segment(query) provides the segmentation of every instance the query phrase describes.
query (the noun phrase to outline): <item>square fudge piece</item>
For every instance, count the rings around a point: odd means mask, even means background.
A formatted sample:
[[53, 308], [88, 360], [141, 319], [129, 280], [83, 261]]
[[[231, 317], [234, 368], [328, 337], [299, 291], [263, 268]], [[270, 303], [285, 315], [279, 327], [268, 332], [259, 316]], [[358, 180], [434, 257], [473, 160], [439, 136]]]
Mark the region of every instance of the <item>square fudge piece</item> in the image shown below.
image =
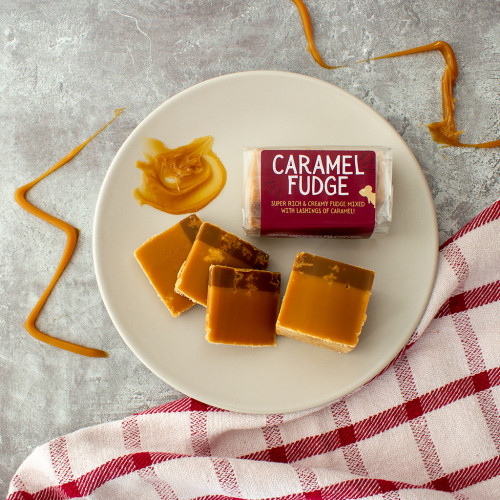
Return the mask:
[[367, 308], [375, 273], [369, 270], [306, 253], [299, 253], [296, 258], [277, 321], [276, 329], [277, 334], [345, 353], [356, 347], [361, 330], [366, 318]]
[[200, 228], [189, 254], [179, 272], [175, 287], [176, 291], [194, 301], [206, 306], [209, 274], [210, 265], [221, 265], [238, 268], [245, 268], [266, 270], [269, 262], [269, 256], [248, 242], [231, 233], [227, 232], [215, 225], [204, 222]]
[[214, 265], [210, 269], [209, 275], [208, 296], [205, 327], [207, 340], [212, 343], [218, 343], [251, 346], [264, 346], [275, 345], [276, 323], [280, 299], [280, 273], [258, 270], [243, 269]]
[[158, 294], [171, 313], [175, 317], [191, 307], [195, 304], [192, 300], [175, 292], [174, 288], [179, 270], [188, 255], [202, 222], [196, 215], [190, 215], [162, 233], [152, 237], [148, 240], [135, 251], [135, 256], [141, 267]]

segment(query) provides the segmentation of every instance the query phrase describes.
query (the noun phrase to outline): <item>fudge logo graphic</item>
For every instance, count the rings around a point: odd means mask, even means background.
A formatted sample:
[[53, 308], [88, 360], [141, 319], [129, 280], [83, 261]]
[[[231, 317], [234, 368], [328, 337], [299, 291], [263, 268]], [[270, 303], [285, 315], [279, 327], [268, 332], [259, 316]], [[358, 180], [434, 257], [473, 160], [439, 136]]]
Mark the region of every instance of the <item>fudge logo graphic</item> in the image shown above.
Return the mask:
[[374, 192], [373, 191], [371, 186], [367, 185], [362, 189], [359, 192], [360, 195], [366, 197], [371, 204], [375, 207], [376, 200], [376, 196]]

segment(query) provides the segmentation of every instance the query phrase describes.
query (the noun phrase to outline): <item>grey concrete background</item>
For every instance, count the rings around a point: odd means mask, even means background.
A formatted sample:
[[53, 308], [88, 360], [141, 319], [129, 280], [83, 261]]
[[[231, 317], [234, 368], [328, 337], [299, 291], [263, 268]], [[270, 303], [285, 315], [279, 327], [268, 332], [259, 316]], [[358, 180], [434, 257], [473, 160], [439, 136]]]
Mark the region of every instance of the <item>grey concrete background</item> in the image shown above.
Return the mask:
[[[354, 65], [333, 72], [317, 66], [308, 53], [297, 11], [290, 0], [133, 1], [129, 0], [72, 1], [46, 0], [3, 0], [0, 7], [0, 141], [1, 147], [0, 226], [0, 496], [6, 495], [8, 483], [19, 465], [35, 446], [78, 428], [114, 420], [182, 396], [152, 375], [130, 352], [116, 332], [102, 304], [93, 271], [91, 239], [94, 209], [102, 179], [115, 153], [137, 124], [163, 101], [195, 83], [230, 72], [268, 69], [298, 72], [332, 82], [370, 104], [396, 128], [417, 156], [434, 196], [442, 242], [475, 215], [500, 197], [500, 149], [441, 148], [432, 141], [424, 124], [441, 119], [440, 81], [444, 64], [439, 53]], [[308, 0], [318, 48], [326, 61], [343, 64], [443, 39], [454, 47], [460, 71], [455, 91], [457, 128], [465, 130], [463, 141], [476, 142], [500, 138], [500, 3], [496, 0], [410, 1]], [[39, 318], [38, 327], [52, 334], [106, 349], [111, 356], [104, 360], [87, 359], [49, 347], [30, 338], [21, 325], [49, 281], [62, 253], [65, 235], [23, 211], [12, 201], [15, 188], [32, 180], [85, 139], [112, 116], [113, 109], [129, 104], [130, 108], [74, 160], [33, 189], [28, 199], [82, 229], [74, 257]]]

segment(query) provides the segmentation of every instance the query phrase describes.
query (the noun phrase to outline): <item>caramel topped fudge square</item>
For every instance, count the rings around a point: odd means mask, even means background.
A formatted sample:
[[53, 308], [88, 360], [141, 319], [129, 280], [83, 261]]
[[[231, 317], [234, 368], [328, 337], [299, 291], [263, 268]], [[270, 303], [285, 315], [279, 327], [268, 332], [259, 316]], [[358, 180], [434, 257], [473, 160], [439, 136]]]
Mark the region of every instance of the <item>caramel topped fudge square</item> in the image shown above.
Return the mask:
[[280, 295], [280, 273], [261, 270], [241, 269], [215, 265], [210, 267], [209, 277], [208, 296], [205, 327], [207, 340], [212, 343], [218, 343], [251, 346], [262, 346], [275, 345], [276, 321], [279, 307]]
[[306, 253], [299, 253], [295, 260], [278, 318], [276, 328], [277, 334], [282, 335], [345, 353], [356, 347], [362, 327], [365, 322], [367, 308], [375, 273], [369, 270]]
[[195, 304], [192, 300], [175, 292], [174, 288], [178, 272], [189, 253], [202, 222], [196, 215], [190, 215], [162, 233], [149, 239], [135, 251], [135, 256], [141, 267], [158, 294], [171, 313], [175, 317], [191, 307]]
[[207, 302], [207, 294], [209, 269], [211, 265], [222, 265], [231, 267], [257, 269], [263, 270], [268, 268], [269, 256], [248, 242], [231, 233], [227, 232], [215, 225], [206, 222], [202, 224], [187, 258], [179, 272], [175, 287], [176, 291], [194, 301], [206, 306]]

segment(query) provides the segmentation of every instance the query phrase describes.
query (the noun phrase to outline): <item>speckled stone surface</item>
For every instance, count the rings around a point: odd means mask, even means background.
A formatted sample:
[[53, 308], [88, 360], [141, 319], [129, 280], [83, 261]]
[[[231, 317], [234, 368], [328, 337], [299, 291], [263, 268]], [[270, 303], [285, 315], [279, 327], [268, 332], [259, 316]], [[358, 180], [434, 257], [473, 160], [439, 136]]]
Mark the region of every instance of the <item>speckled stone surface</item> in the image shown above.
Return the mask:
[[[460, 74], [455, 88], [457, 125], [467, 143], [500, 138], [500, 4], [495, 0], [452, 0], [442, 3], [429, 0], [335, 1], [308, 1], [319, 51], [332, 64], [352, 64], [333, 72], [319, 67], [305, 50], [306, 45], [297, 11], [290, 0], [136, 1], [127, 0], [71, 1], [2, 0], [0, 8], [0, 115], [1, 171], [0, 198], [0, 496], [6, 496], [8, 483], [19, 465], [35, 446], [78, 428], [120, 418], [182, 396], [150, 373], [123, 343], [107, 315], [97, 287], [92, 260], [92, 228], [95, 206], [102, 180], [115, 153], [137, 124], [166, 99], [194, 84], [222, 74], [248, 70], [284, 70], [310, 75], [333, 83], [365, 101], [390, 122], [413, 150], [426, 176], [435, 201], [441, 242], [500, 196], [500, 149], [441, 148], [431, 140], [425, 124], [441, 119], [440, 81], [445, 63], [436, 53], [355, 65], [355, 61], [443, 39], [451, 44], [456, 53]], [[90, 135], [112, 116], [113, 109], [130, 104], [130, 108], [77, 157], [30, 192], [29, 199], [47, 211], [61, 217], [82, 230], [74, 256], [41, 315], [37, 326], [51, 334], [107, 349], [109, 359], [88, 359], [49, 347], [30, 338], [21, 325], [52, 276], [61, 254], [66, 237], [58, 230], [22, 211], [12, 199], [15, 188], [32, 180]]]

